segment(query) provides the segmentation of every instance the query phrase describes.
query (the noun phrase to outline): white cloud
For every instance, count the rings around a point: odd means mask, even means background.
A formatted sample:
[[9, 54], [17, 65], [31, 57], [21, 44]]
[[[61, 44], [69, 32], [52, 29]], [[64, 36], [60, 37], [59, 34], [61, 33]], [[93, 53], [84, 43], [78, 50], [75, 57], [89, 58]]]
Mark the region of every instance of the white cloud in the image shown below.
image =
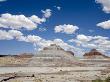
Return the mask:
[[41, 50], [45, 47], [49, 46], [51, 44], [56, 44], [63, 48], [65, 50], [75, 52], [73, 53], [77, 56], [81, 56], [80, 57], [84, 54], [84, 50], [80, 48], [70, 45], [62, 40], [63, 39], [57, 39], [59, 38], [52, 40], [47, 40], [43, 39], [36, 45], [39, 45], [39, 50]]
[[96, 26], [98, 26], [104, 29], [110, 29], [110, 20], [106, 21], [96, 24], [98, 25]]
[[37, 44], [42, 40], [44, 40], [40, 37], [35, 35], [32, 35], [24, 36], [23, 33], [19, 32], [21, 31], [13, 30], [6, 31], [4, 30], [0, 30], [0, 40], [10, 40], [15, 39], [19, 41], [29, 42], [30, 43]]
[[73, 39], [69, 40], [69, 42], [73, 42], [77, 44], [77, 46], [79, 46], [83, 48], [91, 49], [95, 48], [95, 49], [108, 53], [106, 52], [110, 51], [110, 38], [109, 37], [97, 36], [88, 36], [81, 34], [82, 35], [77, 35], [76, 39]]
[[12, 40], [12, 39], [21, 37], [23, 35], [20, 31], [14, 30], [4, 31], [6, 30], [0, 30], [0, 40]]
[[21, 36], [17, 38], [17, 41], [22, 41], [27, 42], [26, 39], [28, 37], [24, 36]]
[[61, 33], [72, 34], [76, 32], [76, 30], [80, 29], [78, 28], [80, 27], [68, 24], [66, 25], [65, 23], [64, 25], [60, 25], [56, 26], [55, 27], [54, 29], [56, 33], [61, 32]]
[[25, 28], [29, 30], [31, 30], [35, 28], [36, 28], [36, 24], [34, 23], [26, 17], [23, 15], [12, 15], [8, 13], [4, 14], [2, 14], [0, 18], [0, 26], [3, 26], [5, 28], [18, 29], [20, 29], [24, 27]]
[[39, 18], [38, 16], [34, 15], [32, 15], [29, 19], [34, 22], [38, 24], [41, 24], [42, 22], [46, 22], [46, 19], [44, 18]]
[[87, 48], [96, 49], [97, 47], [98, 46], [92, 43], [87, 43], [89, 44], [82, 44], [82, 46]]
[[106, 13], [110, 13], [110, 0], [96, 0], [96, 3], [100, 3], [103, 7], [103, 11]]
[[38, 36], [32, 35], [28, 35], [26, 39], [27, 42], [36, 43], [40, 42], [42, 38]]
[[59, 6], [53, 6], [59, 10], [61, 10], [61, 7]]
[[57, 26], [56, 25], [54, 29], [56, 33], [63, 31], [63, 26], [61, 25]]
[[11, 37], [9, 33], [4, 30], [0, 30], [0, 40], [10, 40], [14, 38], [12, 36]]
[[[70, 45], [62, 40], [63, 39], [57, 39], [59, 38], [51, 40], [47, 40], [35, 35], [29, 35], [27, 36], [23, 36], [19, 37], [18, 41], [22, 41], [32, 43], [34, 45], [35, 49], [40, 50], [41, 50], [45, 47], [50, 46], [50, 44], [56, 44], [60, 46], [65, 50], [68, 50], [73, 52], [78, 56], [82, 56], [84, 53], [83, 49], [76, 47], [75, 47], [71, 45]], [[37, 45], [38, 48], [36, 48]]]
[[62, 48], [66, 50], [71, 50], [69, 49], [74, 48], [72, 46], [64, 42], [63, 40], [59, 39], [55, 39], [54, 38], [53, 43], [58, 45], [62, 47]]
[[61, 10], [61, 7], [57, 6], [56, 8], [59, 10]]
[[92, 38], [91, 36], [86, 36], [82, 34], [78, 34], [80, 35], [77, 35], [77, 38], [79, 41], [86, 42], [90, 41]]
[[67, 50], [71, 50], [69, 49], [73, 47], [69, 45], [62, 40], [61, 39], [47, 40], [44, 39], [38, 36], [34, 35], [27, 35], [29, 36], [25, 36], [19, 37], [18, 41], [22, 41], [31, 43], [35, 45], [38, 45], [40, 50], [44, 48], [45, 47], [49, 46], [51, 44], [55, 44], [60, 45], [63, 49]]
[[7, 13], [1, 15], [0, 18], [0, 28], [8, 28], [18, 30], [23, 28], [27, 30], [31, 30], [36, 29], [38, 25], [44, 23], [42, 22], [46, 22], [46, 18], [49, 18], [51, 15], [52, 14], [50, 9], [46, 9], [44, 12], [42, 9], [43, 16], [44, 14], [43, 18], [42, 18], [37, 17], [39, 16], [33, 15], [29, 17], [27, 17], [23, 15], [14, 15]]
[[22, 36], [16, 39], [19, 41], [21, 41], [28, 42], [34, 44], [38, 44], [42, 39], [42, 38], [36, 35], [30, 35], [26, 36]]
[[52, 14], [51, 10], [52, 11], [53, 10], [47, 9], [45, 10], [41, 10], [41, 11], [44, 15], [43, 14], [44, 18], [49, 18]]
[[45, 47], [49, 46], [49, 45], [54, 43], [50, 40], [47, 40], [43, 39], [38, 43], [37, 44], [39, 47], [38, 51], [39, 50], [41, 50]]
[[9, 30], [8, 33], [12, 36], [17, 38], [23, 35], [20, 31], [14, 30]]
[[82, 41], [75, 39], [71, 39], [67, 41], [69, 42], [73, 43], [72, 42], [77, 44], [77, 46], [80, 46], [82, 43]]
[[76, 39], [79, 41], [84, 42], [89, 42], [93, 40], [101, 40], [110, 39], [108, 37], [98, 36], [87, 36], [82, 34], [78, 34], [80, 35], [77, 35]]
[[[84, 55], [83, 54], [83, 50], [77, 47], [75, 47], [71, 45], [70, 45], [62, 40], [61, 39], [47, 40], [40, 37], [36, 35], [32, 35], [24, 36], [20, 31], [14, 30], [4, 31], [6, 30], [0, 30], [0, 40], [9, 40], [16, 39], [18, 41], [22, 41], [26, 42], [31, 43], [34, 45], [35, 49], [40, 50], [44, 48], [45, 47], [49, 46], [51, 44], [56, 44], [60, 46], [64, 49], [67, 50], [72, 51], [78, 56]], [[39, 48], [36, 48], [37, 47]]]
[[99, 36], [93, 36], [95, 37], [91, 36], [93, 39], [100, 39], [98, 40], [102, 39], [101, 40], [109, 39], [109, 37]]
[[32, 30], [36, 28], [37, 28], [38, 25], [44, 23], [42, 22], [46, 22], [46, 19], [44, 18], [39, 18], [38, 16], [34, 15], [30, 16], [32, 17], [27, 17], [23, 15], [14, 15], [7, 13], [6, 14], [2, 14], [0, 18], [0, 27], [5, 28], [9, 28], [18, 30], [24, 28], [28, 30]]

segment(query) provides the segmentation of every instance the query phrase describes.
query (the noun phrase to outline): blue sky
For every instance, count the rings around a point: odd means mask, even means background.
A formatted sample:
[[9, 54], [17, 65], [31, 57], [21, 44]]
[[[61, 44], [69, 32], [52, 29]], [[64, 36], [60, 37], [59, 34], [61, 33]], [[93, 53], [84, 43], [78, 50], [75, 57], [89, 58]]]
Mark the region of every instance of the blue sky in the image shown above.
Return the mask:
[[[37, 49], [38, 50], [43, 48], [43, 47], [47, 46], [52, 43], [55, 43], [67, 50], [70, 50], [76, 53], [78, 56], [90, 50], [90, 49], [95, 48], [102, 52], [102, 53], [106, 53], [108, 56], [110, 53], [110, 27], [110, 23], [109, 18], [110, 20], [110, 1], [108, 0], [0, 0], [0, 25], [1, 23], [0, 30], [1, 30], [0, 34], [0, 54], [17, 54], [25, 52], [30, 52], [35, 53]], [[32, 17], [33, 15], [39, 17], [38, 19], [37, 17], [37, 23]], [[25, 26], [22, 22], [21, 24], [20, 16], [22, 20], [22, 21], [26, 21], [26, 22]], [[16, 23], [17, 25], [19, 21], [19, 27], [16, 27]], [[22, 17], [19, 15], [22, 15], [26, 17]], [[13, 32], [17, 34], [14, 34], [13, 36]], [[22, 19], [27, 18], [26, 20]], [[4, 20], [6, 21], [4, 23], [3, 19]], [[30, 25], [29, 27], [26, 25]], [[22, 37], [23, 39], [20, 38]]]

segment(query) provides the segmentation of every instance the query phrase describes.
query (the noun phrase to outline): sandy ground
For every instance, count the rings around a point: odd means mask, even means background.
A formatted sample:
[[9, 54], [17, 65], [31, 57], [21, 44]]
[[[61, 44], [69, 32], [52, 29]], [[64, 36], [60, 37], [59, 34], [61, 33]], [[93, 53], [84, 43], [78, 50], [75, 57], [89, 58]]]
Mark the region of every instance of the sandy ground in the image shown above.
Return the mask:
[[[110, 76], [110, 61], [107, 60], [107, 62], [101, 60], [100, 62], [94, 61], [96, 62], [91, 61], [93, 62], [86, 60], [88, 61], [84, 61], [89, 66], [83, 67], [84, 66], [80, 67], [75, 66], [73, 67], [36, 67], [23, 66], [26, 65], [24, 64], [28, 64], [28, 62], [32, 59], [30, 58], [18, 58], [16, 59], [12, 57], [8, 58], [1, 58], [0, 61], [0, 82], [91, 82], [91, 80], [93, 80], [97, 78], [105, 79], [106, 77]], [[105, 72], [102, 73], [102, 71], [105, 71]], [[21, 66], [19, 65], [23, 65], [22, 66]], [[102, 67], [97, 67], [100, 66]], [[84, 60], [80, 60], [82, 61]], [[109, 70], [107, 71], [105, 70]], [[105, 65], [102, 65], [103, 64]], [[13, 78], [10, 78], [11, 77]]]
[[7, 66], [5, 67], [10, 66], [20, 66], [25, 64], [32, 58], [21, 58], [9, 57], [0, 57], [0, 67], [3, 66]]
[[[109, 75], [109, 73], [105, 75], [103, 75], [101, 74], [101, 70], [106, 70], [106, 67], [0, 67], [0, 73], [1, 75], [0, 80], [3, 80], [4, 78], [8, 78], [10, 76], [4, 76], [6, 75], [10, 73], [10, 74], [13, 73], [11, 74], [16, 74], [17, 77], [13, 78], [15, 79], [11, 79], [7, 81], [4, 82], [85, 82], [88, 81], [86, 82], [91, 82], [91, 80], [93, 80], [100, 77], [100, 78], [104, 79], [105, 78]], [[34, 77], [32, 76], [33, 74], [34, 76]], [[1, 81], [3, 82], [5, 81]]]
[[[26, 72], [39, 73], [55, 73], [61, 71], [79, 71], [77, 70], [82, 71], [87, 71], [85, 70], [89, 71], [93, 71], [104, 70], [107, 68], [105, 67], [0, 67], [0, 74], [7, 73], [21, 72], [25, 72], [28, 73]], [[8, 69], [8, 70], [7, 71], [7, 69]]]

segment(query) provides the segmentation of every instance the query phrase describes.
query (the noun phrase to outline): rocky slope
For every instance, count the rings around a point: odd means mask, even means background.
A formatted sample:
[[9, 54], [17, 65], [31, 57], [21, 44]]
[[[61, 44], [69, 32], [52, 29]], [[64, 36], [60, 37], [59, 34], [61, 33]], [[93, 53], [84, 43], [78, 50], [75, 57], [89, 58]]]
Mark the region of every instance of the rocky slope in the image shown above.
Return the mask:
[[50, 66], [48, 67], [52, 66], [56, 66], [60, 67], [65, 66], [77, 66], [84, 65], [76, 59], [75, 60], [74, 53], [70, 51], [66, 51], [59, 46], [55, 44], [51, 44], [50, 46], [46, 47], [42, 50], [40, 51], [33, 57], [28, 66]]
[[91, 59], [95, 59], [93, 58], [97, 59], [100, 59], [109, 58], [109, 57], [103, 54], [95, 49], [93, 49], [89, 52], [84, 54], [84, 58]]

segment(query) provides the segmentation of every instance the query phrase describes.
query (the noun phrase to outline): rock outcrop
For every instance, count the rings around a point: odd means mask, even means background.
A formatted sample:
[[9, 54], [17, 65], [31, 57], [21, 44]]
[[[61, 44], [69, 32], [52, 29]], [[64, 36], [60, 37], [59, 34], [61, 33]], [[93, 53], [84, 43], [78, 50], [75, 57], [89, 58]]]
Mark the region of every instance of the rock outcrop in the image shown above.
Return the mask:
[[66, 66], [74, 66], [78, 65], [78, 66], [82, 64], [80, 63], [79, 62], [79, 61], [74, 58], [74, 53], [69, 51], [66, 51], [59, 46], [55, 44], [51, 44], [50, 46], [46, 47], [42, 50], [40, 51], [33, 57], [28, 66], [45, 66], [49, 67], [54, 66], [55, 68], [55, 66], [59, 67]]
[[70, 51], [66, 51], [58, 45], [54, 44], [49, 45], [51, 46], [46, 47], [42, 50], [37, 53], [36, 56], [37, 57], [73, 57], [74, 56], [72, 51], [70, 54]]
[[20, 54], [14, 57], [19, 58], [30, 58], [34, 55], [31, 53], [24, 53]]
[[99, 59], [110, 58], [106, 56], [100, 52], [95, 49], [93, 49], [89, 52], [84, 54], [84, 58], [91, 59]]

